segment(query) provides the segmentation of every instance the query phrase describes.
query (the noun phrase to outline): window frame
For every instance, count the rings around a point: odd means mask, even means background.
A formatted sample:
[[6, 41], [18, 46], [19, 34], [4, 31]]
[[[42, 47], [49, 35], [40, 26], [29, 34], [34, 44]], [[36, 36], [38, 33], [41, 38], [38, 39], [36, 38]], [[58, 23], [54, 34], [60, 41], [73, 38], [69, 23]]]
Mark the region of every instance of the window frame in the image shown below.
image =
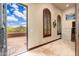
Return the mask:
[[[43, 9], [43, 37], [48, 37], [51, 36], [51, 13], [50, 10], [48, 8]], [[45, 26], [46, 26], [46, 30], [45, 30]], [[45, 31], [46, 31], [46, 34], [45, 34]], [[49, 25], [48, 22], [49, 22]], [[46, 18], [45, 17], [46, 17]], [[46, 20], [45, 20], [46, 19]], [[50, 19], [50, 20], [49, 20]], [[45, 22], [46, 21], [46, 22]], [[49, 26], [50, 26], [50, 27]]]

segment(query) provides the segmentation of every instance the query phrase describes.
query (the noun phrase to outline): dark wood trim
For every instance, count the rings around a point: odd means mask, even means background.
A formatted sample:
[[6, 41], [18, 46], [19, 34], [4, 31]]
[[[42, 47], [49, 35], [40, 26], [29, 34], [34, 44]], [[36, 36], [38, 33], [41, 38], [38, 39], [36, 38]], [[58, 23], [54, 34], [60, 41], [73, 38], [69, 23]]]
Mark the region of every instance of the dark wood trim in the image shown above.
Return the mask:
[[57, 35], [61, 35], [61, 33], [57, 33]]
[[28, 51], [32, 50], [45, 45], [56, 41], [61, 39], [62, 38], [58, 38], [58, 39], [50, 41], [40, 45], [33, 47], [28, 49]]
[[45, 38], [46, 37], [50, 37], [51, 35], [52, 34], [43, 36]]
[[28, 6], [26, 6], [27, 8], [27, 52], [28, 50]]
[[[75, 31], [75, 37], [76, 35], [75, 40], [75, 57], [76, 55], [76, 45], [77, 35], [76, 31], [77, 33], [77, 17], [76, 17], [75, 26], [76, 30]], [[76, 12], [77, 14], [76, 9], [76, 3], [75, 6], [75, 16], [78, 16], [77, 15]]]

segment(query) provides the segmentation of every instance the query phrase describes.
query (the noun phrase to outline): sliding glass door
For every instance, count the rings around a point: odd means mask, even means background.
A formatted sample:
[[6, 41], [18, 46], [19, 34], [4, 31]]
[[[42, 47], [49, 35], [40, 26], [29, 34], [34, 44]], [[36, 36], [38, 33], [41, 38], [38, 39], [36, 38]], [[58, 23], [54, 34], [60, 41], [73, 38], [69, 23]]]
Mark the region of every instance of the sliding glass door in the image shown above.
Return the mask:
[[27, 7], [21, 4], [13, 3], [8, 3], [10, 4], [6, 4], [6, 8], [7, 6], [6, 11], [6, 24], [7, 26], [6, 25], [7, 33], [7, 54], [10, 55], [16, 55], [27, 51]]

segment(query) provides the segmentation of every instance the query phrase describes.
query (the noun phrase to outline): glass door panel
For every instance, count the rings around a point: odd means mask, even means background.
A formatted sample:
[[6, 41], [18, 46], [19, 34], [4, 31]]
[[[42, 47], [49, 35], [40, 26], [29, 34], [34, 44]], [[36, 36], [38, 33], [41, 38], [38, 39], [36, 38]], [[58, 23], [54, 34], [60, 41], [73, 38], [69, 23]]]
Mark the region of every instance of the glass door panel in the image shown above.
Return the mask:
[[27, 7], [21, 4], [14, 3], [10, 3], [8, 4], [7, 5], [7, 18], [6, 22], [7, 28], [6, 26], [7, 30], [7, 45], [8, 53], [7, 51], [8, 55], [16, 55], [27, 51]]

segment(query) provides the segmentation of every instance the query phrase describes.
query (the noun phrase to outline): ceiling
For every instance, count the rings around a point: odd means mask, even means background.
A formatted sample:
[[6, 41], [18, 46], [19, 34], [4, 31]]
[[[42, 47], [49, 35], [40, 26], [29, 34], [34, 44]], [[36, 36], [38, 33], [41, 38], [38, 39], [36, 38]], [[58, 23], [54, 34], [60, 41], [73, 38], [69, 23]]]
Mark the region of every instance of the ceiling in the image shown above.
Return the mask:
[[75, 7], [75, 3], [56, 3], [52, 4], [54, 5], [58, 8], [62, 10], [65, 10], [72, 7]]

